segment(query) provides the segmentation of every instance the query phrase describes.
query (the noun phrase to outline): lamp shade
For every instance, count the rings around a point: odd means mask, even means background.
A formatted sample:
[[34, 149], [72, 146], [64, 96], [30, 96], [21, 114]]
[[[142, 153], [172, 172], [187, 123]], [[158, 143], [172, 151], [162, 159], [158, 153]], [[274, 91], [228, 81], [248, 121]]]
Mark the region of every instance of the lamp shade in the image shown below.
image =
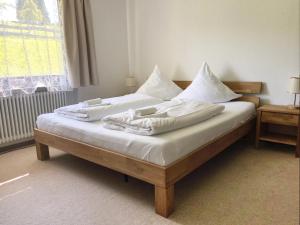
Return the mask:
[[136, 78], [133, 76], [128, 76], [126, 79], [126, 86], [129, 87], [136, 87], [137, 83]]
[[290, 80], [289, 83], [289, 93], [298, 94], [300, 93], [300, 77], [292, 77], [288, 80]]

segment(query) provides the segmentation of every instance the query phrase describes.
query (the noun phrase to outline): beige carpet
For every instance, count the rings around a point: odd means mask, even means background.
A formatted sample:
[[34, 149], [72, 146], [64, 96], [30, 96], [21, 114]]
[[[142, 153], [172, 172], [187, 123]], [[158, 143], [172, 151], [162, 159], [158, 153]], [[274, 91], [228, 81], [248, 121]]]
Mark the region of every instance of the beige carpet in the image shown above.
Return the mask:
[[125, 183], [121, 174], [112, 171], [53, 149], [50, 150], [51, 160], [44, 162], [37, 161], [33, 147], [15, 151], [0, 155], [0, 224], [10, 225], [43, 224], [80, 225], [101, 224], [105, 225], [162, 224], [242, 225], [299, 225], [299, 160], [295, 158], [292, 149], [281, 145], [264, 144], [259, 151], [241, 141], [215, 158], [175, 185], [176, 199], [176, 209], [169, 219], [162, 218], [154, 213], [153, 202], [154, 197], [153, 186], [130, 177], [129, 183]]

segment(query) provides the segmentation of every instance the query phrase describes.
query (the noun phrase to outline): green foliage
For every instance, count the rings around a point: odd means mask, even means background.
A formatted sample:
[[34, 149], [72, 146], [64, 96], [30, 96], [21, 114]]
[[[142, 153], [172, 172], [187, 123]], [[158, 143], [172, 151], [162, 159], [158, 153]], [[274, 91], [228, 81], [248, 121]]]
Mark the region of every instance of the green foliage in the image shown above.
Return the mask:
[[10, 5], [5, 1], [4, 0], [0, 0], [0, 10], [5, 10], [7, 7], [8, 6]]
[[[5, 28], [6, 32], [10, 31], [12, 35], [0, 35], [0, 77], [8, 76], [12, 77], [34, 75], [32, 76], [49, 75], [58, 75], [64, 73], [64, 69], [62, 51], [62, 40], [54, 35], [55, 26], [47, 25], [49, 26], [41, 26], [45, 30], [34, 29], [26, 30], [26, 35], [20, 28], [20, 26], [28, 27], [28, 25], [17, 24], [19, 29], [11, 29]], [[1, 33], [1, 26], [0, 31]]]
[[37, 23], [41, 24], [41, 23], [45, 24], [50, 22], [47, 11], [45, 5], [44, 0], [18, 0], [17, 3], [17, 9], [16, 7], [17, 12], [17, 16], [18, 20], [27, 23]]

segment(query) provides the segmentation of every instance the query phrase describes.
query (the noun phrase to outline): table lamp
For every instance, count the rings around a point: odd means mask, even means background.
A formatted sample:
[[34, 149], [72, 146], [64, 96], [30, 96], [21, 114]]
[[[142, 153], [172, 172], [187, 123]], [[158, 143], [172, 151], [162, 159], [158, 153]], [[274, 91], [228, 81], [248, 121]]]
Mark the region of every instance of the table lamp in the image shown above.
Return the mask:
[[294, 104], [290, 107], [293, 108], [297, 108], [300, 106], [298, 105], [297, 107], [296, 102], [297, 98], [297, 94], [300, 94], [300, 77], [291, 77], [289, 80], [289, 88], [288, 92], [292, 94], [294, 94]]

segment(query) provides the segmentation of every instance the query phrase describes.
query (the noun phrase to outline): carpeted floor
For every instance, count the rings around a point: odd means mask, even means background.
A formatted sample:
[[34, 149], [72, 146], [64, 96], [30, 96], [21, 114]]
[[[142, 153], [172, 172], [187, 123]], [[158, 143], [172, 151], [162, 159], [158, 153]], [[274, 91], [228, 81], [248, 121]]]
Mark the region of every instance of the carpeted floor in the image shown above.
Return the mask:
[[175, 188], [176, 196], [175, 200], [176, 206], [175, 211], [168, 219], [155, 215], [153, 206], [154, 190], [151, 185], [129, 177], [129, 183], [125, 183], [121, 174], [112, 171], [56, 150], [50, 148], [51, 160], [44, 162], [36, 161], [34, 146], [0, 155], [0, 224], [11, 225], [43, 224], [56, 225], [80, 225], [101, 224], [105, 225], [164, 224], [239, 225], [299, 225], [299, 159], [294, 158], [294, 153], [291, 148], [281, 145], [263, 144], [259, 150], [243, 142], [239, 142], [176, 184]]

